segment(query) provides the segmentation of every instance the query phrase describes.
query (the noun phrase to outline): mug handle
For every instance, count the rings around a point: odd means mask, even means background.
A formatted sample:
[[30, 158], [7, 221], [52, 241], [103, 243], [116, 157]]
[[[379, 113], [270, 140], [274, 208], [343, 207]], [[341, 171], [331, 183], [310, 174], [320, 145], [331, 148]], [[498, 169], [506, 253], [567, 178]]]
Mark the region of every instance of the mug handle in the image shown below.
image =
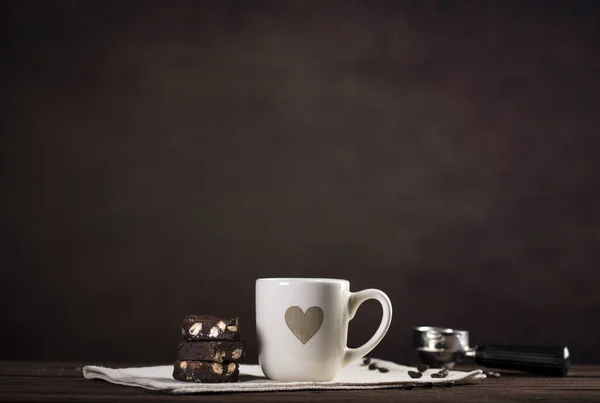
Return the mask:
[[350, 293], [348, 305], [348, 310], [349, 320], [352, 320], [361, 304], [367, 300], [371, 299], [375, 299], [381, 304], [383, 313], [381, 322], [375, 334], [364, 344], [357, 348], [347, 348], [346, 346], [342, 364], [344, 367], [352, 363], [366, 355], [374, 349], [381, 341], [387, 332], [390, 326], [392, 317], [392, 305], [388, 296], [383, 292], [377, 289], [367, 289], [354, 293]]

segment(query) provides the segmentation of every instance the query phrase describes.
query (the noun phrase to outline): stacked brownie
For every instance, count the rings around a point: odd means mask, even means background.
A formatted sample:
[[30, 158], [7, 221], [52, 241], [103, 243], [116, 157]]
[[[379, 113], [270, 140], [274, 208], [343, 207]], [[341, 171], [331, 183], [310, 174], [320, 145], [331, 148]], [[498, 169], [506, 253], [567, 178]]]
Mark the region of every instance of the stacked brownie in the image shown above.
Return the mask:
[[240, 341], [239, 324], [238, 318], [221, 318], [210, 315], [189, 315], [184, 318], [181, 328], [181, 340], [178, 345], [177, 352], [177, 360], [174, 365], [173, 377], [178, 380], [190, 382], [212, 383], [223, 382], [237, 382], [239, 378], [238, 361], [244, 354], [244, 342]]

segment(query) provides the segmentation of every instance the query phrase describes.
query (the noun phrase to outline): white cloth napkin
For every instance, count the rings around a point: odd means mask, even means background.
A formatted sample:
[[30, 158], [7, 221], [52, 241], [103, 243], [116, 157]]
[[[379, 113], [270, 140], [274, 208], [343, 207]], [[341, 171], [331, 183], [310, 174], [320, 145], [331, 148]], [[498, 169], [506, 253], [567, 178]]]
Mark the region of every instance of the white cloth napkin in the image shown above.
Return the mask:
[[161, 366], [122, 368], [117, 369], [97, 366], [84, 366], [83, 371], [84, 377], [88, 379], [101, 379], [115, 384], [131, 386], [177, 394], [190, 393], [286, 391], [303, 390], [338, 390], [361, 389], [376, 389], [400, 387], [408, 383], [423, 387], [428, 381], [435, 385], [448, 384], [465, 384], [480, 381], [486, 377], [480, 369], [469, 372], [457, 371], [450, 371], [447, 377], [442, 379], [431, 378], [431, 374], [439, 370], [433, 369], [427, 370], [420, 379], [411, 379], [406, 371], [417, 369], [378, 359], [372, 359], [378, 366], [388, 368], [389, 372], [381, 372], [377, 370], [370, 370], [360, 361], [343, 369], [334, 380], [327, 382], [279, 382], [270, 380], [265, 377], [259, 365], [240, 365], [240, 383], [190, 383], [176, 380], [172, 378], [173, 365]]

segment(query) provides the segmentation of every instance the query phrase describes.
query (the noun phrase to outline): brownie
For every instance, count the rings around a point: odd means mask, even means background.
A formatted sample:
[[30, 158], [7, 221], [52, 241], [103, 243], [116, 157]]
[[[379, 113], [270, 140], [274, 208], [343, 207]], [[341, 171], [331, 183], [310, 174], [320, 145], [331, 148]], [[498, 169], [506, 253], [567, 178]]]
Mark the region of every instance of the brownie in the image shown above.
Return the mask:
[[177, 360], [184, 360], [211, 361], [220, 363], [227, 361], [238, 361], [244, 354], [244, 341], [182, 341], [178, 343], [177, 352]]
[[226, 362], [222, 363], [202, 361], [193, 361], [183, 360], [174, 362], [173, 378], [182, 381], [200, 383], [212, 383], [235, 382], [239, 382], [239, 373], [238, 364], [234, 362]]
[[203, 340], [225, 340], [230, 341], [235, 340], [239, 340], [240, 336], [239, 331], [239, 321], [237, 317], [233, 318], [221, 318], [210, 315], [187, 315], [182, 322], [181, 331], [182, 340], [192, 341]]

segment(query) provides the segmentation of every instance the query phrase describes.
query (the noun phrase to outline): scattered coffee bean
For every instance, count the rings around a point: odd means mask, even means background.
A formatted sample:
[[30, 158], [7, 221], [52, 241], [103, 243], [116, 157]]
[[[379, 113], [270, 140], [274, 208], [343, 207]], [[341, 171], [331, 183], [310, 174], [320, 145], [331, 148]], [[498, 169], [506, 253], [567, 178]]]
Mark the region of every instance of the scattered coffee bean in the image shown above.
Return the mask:
[[433, 373], [429, 376], [431, 376], [431, 378], [442, 378], [443, 376], [439, 373]]
[[370, 364], [371, 360], [371, 358], [367, 357], [366, 356], [363, 360], [363, 365], [367, 365]]
[[492, 377], [497, 378], [501, 377], [501, 374], [496, 372], [494, 372], [492, 376]]
[[422, 364], [417, 366], [417, 370], [422, 373], [428, 370], [429, 368], [429, 366], [425, 364]]
[[449, 373], [448, 369], [445, 368], [441, 370], [437, 373], [439, 376], [439, 378], [443, 378], [447, 377]]
[[415, 388], [415, 384], [408, 383], [410, 384], [406, 384], [404, 387], [404, 389], [409, 390], [411, 390]]
[[378, 367], [379, 372], [385, 373], [389, 372], [389, 369], [382, 367]]
[[408, 375], [414, 379], [423, 377], [421, 372], [412, 371], [408, 371]]
[[373, 370], [377, 369], [377, 365], [374, 363], [373, 363], [369, 365], [368, 368], [369, 370]]
[[426, 385], [425, 386], [428, 388], [432, 388], [434, 387], [434, 383], [432, 382], [428, 382], [424, 384]]
[[494, 373], [493, 371], [485, 371], [484, 374], [488, 377], [492, 377]]

